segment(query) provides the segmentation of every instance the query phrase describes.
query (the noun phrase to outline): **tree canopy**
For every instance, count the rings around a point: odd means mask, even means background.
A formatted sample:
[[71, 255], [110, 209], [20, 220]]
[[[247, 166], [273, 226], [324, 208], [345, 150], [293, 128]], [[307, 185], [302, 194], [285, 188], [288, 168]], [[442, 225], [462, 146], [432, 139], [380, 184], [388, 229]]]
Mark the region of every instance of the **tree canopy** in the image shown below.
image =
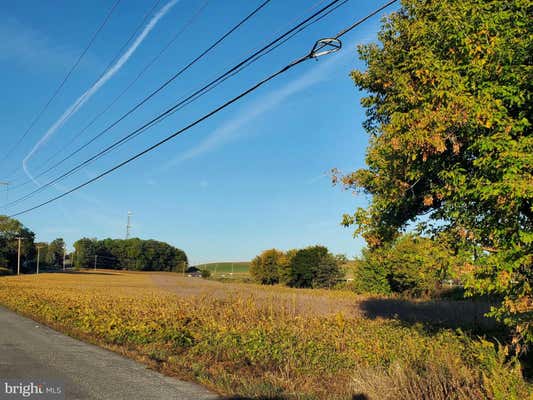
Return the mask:
[[344, 225], [355, 224], [372, 249], [393, 241], [410, 221], [425, 215], [427, 231], [436, 234], [444, 232], [472, 250], [472, 280], [468, 283], [472, 292], [494, 295], [502, 299], [501, 306], [493, 310], [493, 314], [509, 325], [515, 327], [518, 339], [533, 340], [532, 265], [533, 261], [533, 139], [531, 132], [532, 35], [529, 0], [444, 0], [440, 1], [404, 0], [401, 9], [385, 19], [378, 37], [381, 44], [360, 45], [359, 53], [367, 68], [363, 71], [353, 71], [352, 76], [358, 88], [368, 93], [362, 100], [368, 117], [364, 125], [370, 136], [366, 160], [368, 167], [345, 175], [336, 174], [334, 180], [339, 180], [347, 187], [373, 195], [370, 206], [344, 218]]
[[361, 257], [357, 262], [357, 267], [355, 271], [355, 288], [358, 292], [367, 293], [379, 293], [383, 294], [394, 293], [408, 294], [415, 297], [433, 295], [441, 286], [443, 281], [454, 276], [456, 264], [460, 259], [446, 245], [427, 238], [412, 234], [406, 234], [399, 237], [392, 242], [375, 249], [364, 249]]
[[23, 239], [21, 242], [21, 266], [22, 270], [26, 270], [28, 268], [28, 264], [35, 256], [34, 240], [35, 234], [27, 228], [19, 221], [0, 214], [0, 267], [6, 268], [15, 273], [17, 268], [18, 244], [17, 236]]
[[46, 249], [46, 255], [44, 259], [46, 263], [51, 266], [58, 266], [62, 265], [62, 260], [64, 255], [65, 249], [65, 243], [62, 238], [58, 238], [51, 241], [48, 245]]
[[91, 268], [95, 265], [100, 268], [139, 270], [160, 271], [185, 271], [187, 267], [188, 263], [187, 257], [184, 251], [163, 242], [152, 240], [143, 240], [138, 238], [134, 238], [125, 240], [117, 239], [107, 239], [101, 240], [86, 238], [82, 238], [74, 243], [75, 253], [75, 267], [82, 268]]
[[280, 280], [280, 270], [285, 267], [286, 261], [285, 263], [286, 258], [284, 253], [276, 249], [270, 249], [264, 251], [253, 259], [250, 266], [250, 274], [256, 281], [262, 284], [277, 284]]
[[344, 274], [339, 264], [347, 257], [333, 256], [326, 247], [318, 245], [309, 247], [302, 249], [293, 249], [285, 252], [275, 249], [265, 250], [252, 261], [250, 269], [250, 273], [257, 282], [264, 284], [275, 284], [280, 283], [294, 287], [308, 288], [312, 287], [317, 288], [330, 288], [336, 285], [344, 278]]

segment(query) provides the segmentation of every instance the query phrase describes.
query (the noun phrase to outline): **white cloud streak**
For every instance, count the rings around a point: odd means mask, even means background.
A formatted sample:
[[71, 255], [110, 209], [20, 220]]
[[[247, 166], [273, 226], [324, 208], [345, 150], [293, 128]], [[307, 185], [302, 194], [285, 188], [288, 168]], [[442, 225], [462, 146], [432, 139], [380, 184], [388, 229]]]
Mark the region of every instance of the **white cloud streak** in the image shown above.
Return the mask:
[[35, 182], [39, 187], [40, 185], [31, 174], [28, 168], [28, 162], [35, 154], [54, 134], [58, 130], [106, 83], [110, 79], [120, 70], [133, 54], [139, 46], [153, 29], [162, 17], [164, 17], [179, 0], [171, 0], [155, 14], [132, 44], [116, 62], [105, 74], [86, 91], [69, 107], [64, 112], [61, 116], [46, 132], [26, 156], [22, 162], [23, 168], [27, 176]]
[[[219, 147], [228, 142], [236, 139], [246, 133], [241, 128], [248, 124], [261, 115], [273, 109], [278, 106], [289, 97], [310, 87], [320, 82], [327, 80], [331, 69], [347, 56], [351, 54], [348, 50], [343, 52], [327, 60], [322, 62], [318, 67], [312, 69], [307, 73], [292, 81], [282, 88], [275, 90], [252, 103], [242, 111], [238, 113], [238, 116], [230, 120], [214, 131], [196, 146], [179, 155], [162, 166], [158, 173], [167, 170], [180, 163], [197, 157], [214, 150]], [[351, 49], [354, 46], [346, 46]]]

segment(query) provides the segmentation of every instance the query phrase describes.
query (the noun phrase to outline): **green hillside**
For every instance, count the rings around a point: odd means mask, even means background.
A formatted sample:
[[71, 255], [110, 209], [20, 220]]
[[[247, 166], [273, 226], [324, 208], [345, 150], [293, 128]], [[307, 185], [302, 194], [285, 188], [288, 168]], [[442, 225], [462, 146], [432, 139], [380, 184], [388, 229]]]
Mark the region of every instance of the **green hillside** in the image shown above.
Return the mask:
[[232, 273], [230, 272], [239, 273], [249, 273], [250, 262], [245, 261], [243, 262], [219, 262], [203, 264], [195, 266], [200, 269], [206, 269], [212, 272], [221, 273]]

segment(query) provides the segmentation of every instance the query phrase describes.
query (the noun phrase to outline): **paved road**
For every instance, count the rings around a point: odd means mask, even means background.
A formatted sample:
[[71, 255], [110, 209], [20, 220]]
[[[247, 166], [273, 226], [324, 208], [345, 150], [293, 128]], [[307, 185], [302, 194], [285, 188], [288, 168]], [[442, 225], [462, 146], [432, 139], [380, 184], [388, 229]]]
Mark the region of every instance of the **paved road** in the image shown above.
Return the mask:
[[66, 400], [120, 400], [125, 399], [162, 400], [194, 400], [217, 399], [218, 397], [200, 386], [168, 377], [148, 369], [143, 365], [101, 348], [78, 341], [0, 307], [0, 379], [41, 379], [58, 380], [65, 383]]

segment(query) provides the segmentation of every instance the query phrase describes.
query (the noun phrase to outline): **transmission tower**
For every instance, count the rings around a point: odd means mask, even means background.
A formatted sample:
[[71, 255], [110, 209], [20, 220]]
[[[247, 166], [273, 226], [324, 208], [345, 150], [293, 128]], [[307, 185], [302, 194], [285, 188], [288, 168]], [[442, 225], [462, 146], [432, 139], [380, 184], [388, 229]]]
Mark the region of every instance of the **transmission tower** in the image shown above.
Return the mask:
[[126, 240], [130, 238], [131, 222], [132, 211], [128, 211], [127, 216], [126, 233]]

